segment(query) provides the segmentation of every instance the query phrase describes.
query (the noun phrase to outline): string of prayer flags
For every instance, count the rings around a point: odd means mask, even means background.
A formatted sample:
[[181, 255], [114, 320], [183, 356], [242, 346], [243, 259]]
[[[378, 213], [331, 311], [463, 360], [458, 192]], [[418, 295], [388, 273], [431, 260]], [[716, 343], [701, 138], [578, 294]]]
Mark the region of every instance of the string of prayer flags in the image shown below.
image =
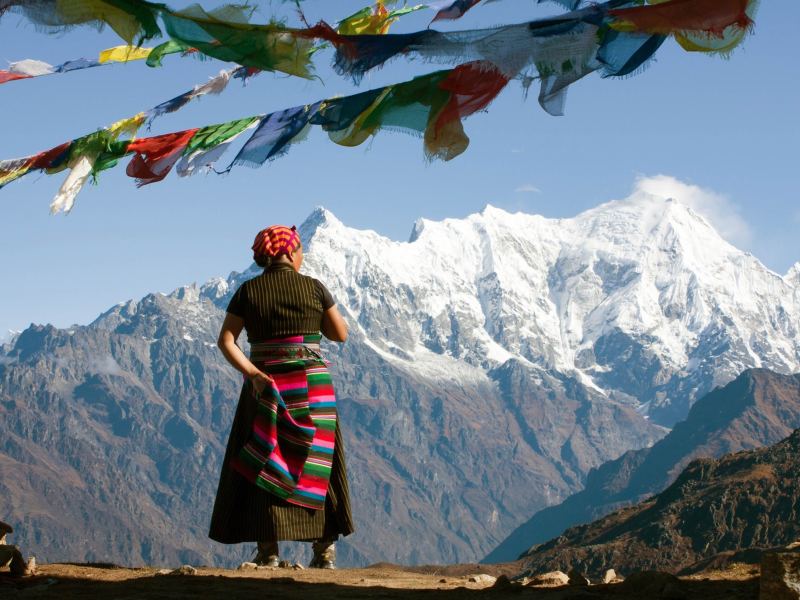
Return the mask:
[[[99, 28], [107, 24], [130, 45], [164, 35], [159, 18], [170, 40], [150, 50], [142, 49], [142, 56], [150, 66], [160, 65], [161, 58], [167, 53], [195, 51], [216, 59], [237, 63], [242, 66], [308, 78], [313, 75], [312, 55], [320, 46], [314, 41], [321, 37], [330, 37], [332, 29], [324, 24], [308, 28], [291, 28], [278, 23], [256, 24], [248, 22], [253, 9], [242, 5], [229, 4], [207, 11], [197, 4], [175, 11], [164, 5], [141, 0], [91, 0], [84, 2], [73, 0], [0, 0], [0, 16], [7, 11], [21, 12], [38, 26], [58, 30], [82, 24], [94, 25]], [[419, 6], [388, 10], [379, 1], [375, 8], [367, 8], [343, 20], [339, 27], [350, 33], [385, 33], [397, 19], [423, 7]], [[28, 73], [20, 72], [20, 77], [11, 75], [13, 69], [4, 77], [8, 80], [23, 78]], [[86, 64], [77, 68], [99, 65]], [[59, 69], [53, 66], [51, 73]], [[0, 84], [3, 77], [0, 71]]]
[[[439, 71], [404, 82], [365, 92], [220, 124], [137, 139], [135, 133], [148, 117], [145, 112], [42, 153], [20, 159], [0, 161], [0, 187], [36, 169], [53, 174], [68, 168], [70, 172], [51, 205], [51, 212], [69, 212], [81, 187], [101, 172], [118, 164], [121, 158], [133, 154], [125, 172], [141, 185], [162, 181], [175, 166], [180, 177], [212, 169], [234, 139], [251, 129], [255, 129], [225, 172], [240, 164], [256, 167], [285, 154], [291, 144], [302, 141], [311, 125], [320, 126], [334, 143], [354, 147], [384, 129], [414, 133], [423, 137], [425, 154], [430, 159], [450, 160], [464, 151], [469, 143], [461, 122], [466, 117], [487, 107], [510, 80], [489, 62], [470, 62], [450, 70]], [[125, 133], [130, 139], [120, 139]]]
[[[275, 23], [256, 25], [248, 22], [249, 15], [242, 5], [225, 5], [207, 12], [198, 5], [193, 5], [184, 10], [175, 11], [165, 5], [139, 0], [0, 0], [0, 14], [13, 10], [20, 12], [37, 25], [57, 30], [83, 24], [93, 25], [99, 28], [107, 24], [130, 45], [140, 45], [143, 41], [164, 35], [158, 23], [159, 17], [173, 44], [184, 49], [193, 48], [210, 57], [264, 70], [273, 70], [308, 78], [311, 74], [311, 55], [314, 49], [314, 29], [294, 29]], [[163, 45], [158, 48], [155, 63], [170, 46]]]
[[238, 78], [243, 80], [261, 72], [260, 70], [243, 67], [238, 67], [230, 70], [223, 70], [217, 75], [209, 79], [209, 81], [203, 84], [197, 84], [194, 88], [158, 105], [146, 112], [147, 122], [150, 123], [156, 118], [165, 114], [175, 112], [190, 102], [207, 94], [221, 94], [227, 87], [231, 79]]
[[[156, 66], [167, 53], [194, 51], [239, 65], [149, 110], [92, 133], [31, 156], [0, 161], [0, 188], [32, 171], [69, 172], [51, 205], [51, 212], [70, 212], [81, 187], [129, 156], [126, 172], [139, 186], [163, 180], [174, 168], [182, 176], [211, 171], [234, 141], [251, 132], [226, 170], [238, 165], [257, 167], [284, 155], [316, 125], [336, 144], [355, 147], [385, 129], [422, 136], [425, 157], [449, 161], [466, 150], [469, 140], [463, 128], [463, 119], [487, 107], [514, 77], [526, 86], [539, 79], [539, 104], [552, 115], [563, 114], [568, 86], [594, 71], [605, 77], [628, 75], [642, 69], [669, 35], [688, 51], [728, 52], [742, 40], [753, 21], [758, 0], [651, 0], [647, 6], [639, 0], [613, 0], [576, 9], [561, 16], [489, 29], [449, 32], [430, 30], [394, 35], [385, 32], [394, 19], [419, 7], [388, 10], [382, 1], [339, 22], [339, 31], [322, 22], [306, 29], [291, 29], [278, 24], [254, 25], [243, 7], [227, 5], [209, 12], [194, 4], [182, 12], [142, 0], [0, 0], [0, 14], [11, 9], [22, 10], [39, 24], [60, 27], [84, 23], [109, 24], [119, 35], [144, 39], [161, 33], [156, 14], [170, 37], [166, 42], [152, 49], [124, 47], [108, 49], [95, 60], [70, 61], [56, 67], [37, 61], [20, 61], [0, 73], [1, 82], [140, 58]], [[159, 116], [177, 110], [203, 95], [221, 93], [233, 78], [244, 79], [263, 70], [280, 71], [304, 77], [312, 77], [311, 55], [319, 48], [318, 40], [328, 41], [335, 47], [334, 68], [358, 81], [370, 70], [399, 55], [458, 66], [389, 86], [229, 122], [137, 139], [138, 129]], [[554, 0], [574, 9], [576, 0]], [[459, 6], [468, 10], [478, 2], [462, 2]]]
[[133, 46], [118, 46], [101, 51], [97, 59], [82, 58], [70, 60], [55, 66], [40, 60], [32, 59], [10, 62], [8, 70], [0, 70], [0, 84], [11, 81], [60, 73], [118, 63], [147, 59], [153, 49]]
[[[343, 35], [332, 36], [328, 39], [336, 48], [334, 66], [339, 73], [350, 76], [357, 82], [370, 70], [399, 55], [407, 56], [412, 55], [431, 62], [454, 63], [464, 60], [489, 60], [506, 73], [518, 70], [522, 65], [540, 62], [538, 46], [543, 38], [559, 36], [562, 41], [569, 39], [564, 35], [576, 31], [582, 25], [593, 25], [601, 29], [610, 28], [627, 33], [657, 35], [704, 34], [710, 36], [719, 36], [729, 28], [740, 29], [751, 22], [746, 10], [748, 6], [755, 6], [755, 0], [667, 0], [658, 4], [639, 6], [636, 0], [612, 0], [606, 3], [593, 5], [556, 17], [520, 24], [487, 29], [446, 32], [427, 30], [404, 34], [347, 36]], [[684, 10], [687, 5], [693, 5], [693, 10]], [[714, 51], [711, 47], [703, 51]]]

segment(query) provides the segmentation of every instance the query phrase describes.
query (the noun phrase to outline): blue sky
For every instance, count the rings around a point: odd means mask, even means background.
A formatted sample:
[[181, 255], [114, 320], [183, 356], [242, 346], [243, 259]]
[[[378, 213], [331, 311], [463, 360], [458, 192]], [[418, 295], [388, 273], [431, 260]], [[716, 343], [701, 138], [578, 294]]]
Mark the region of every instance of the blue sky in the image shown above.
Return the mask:
[[[163, 182], [137, 189], [122, 167], [101, 174], [99, 185], [85, 188], [69, 216], [49, 216], [48, 206], [65, 175], [31, 175], [0, 190], [0, 333], [34, 323], [86, 323], [115, 303], [248, 267], [250, 242], [256, 230], [275, 222], [300, 224], [316, 205], [324, 205], [350, 226], [373, 229], [394, 239], [406, 239], [416, 218], [463, 217], [487, 205], [564, 218], [606, 201], [628, 196], [639, 178], [664, 175], [701, 188], [719, 222], [737, 228], [730, 238], [781, 274], [800, 258], [800, 196], [797, 173], [800, 130], [800, 69], [794, 43], [800, 23], [800, 2], [762, 2], [754, 32], [729, 59], [686, 53], [670, 39], [643, 73], [616, 81], [590, 76], [571, 87], [565, 117], [550, 117], [513, 82], [486, 112], [470, 117], [464, 126], [472, 141], [466, 153], [448, 163], [424, 161], [421, 139], [383, 132], [372, 142], [353, 149], [335, 146], [318, 130], [283, 158], [255, 171], [242, 166], [226, 176], [169, 177]], [[0, 85], [0, 159], [35, 153], [151, 107], [200, 83], [229, 65], [172, 56], [160, 70], [132, 63]], [[262, 73], [245, 87], [233, 83], [222, 96], [205, 98], [154, 123], [152, 135], [271, 111], [353, 91], [354, 85], [329, 70], [330, 52], [317, 58], [319, 82]], [[30, 57], [56, 64], [72, 58], [96, 56], [99, 50], [121, 43], [112, 32], [79, 27], [59, 36], [42, 33], [16, 14], [0, 19], [0, 65]], [[464, 18], [440, 28], [464, 29], [520, 22], [556, 13], [559, 7], [527, 0], [504, 0], [477, 7]], [[405, 80], [440, 67], [400, 59], [364, 79], [360, 90]], [[332, 2], [305, 0], [307, 18], [334, 21], [361, 7], [367, 0]], [[290, 3], [260, 3], [259, 20], [282, 14], [296, 23]], [[433, 13], [424, 10], [397, 23], [394, 32], [423, 29]], [[208, 0], [202, 6], [215, 8], [220, 2]]]

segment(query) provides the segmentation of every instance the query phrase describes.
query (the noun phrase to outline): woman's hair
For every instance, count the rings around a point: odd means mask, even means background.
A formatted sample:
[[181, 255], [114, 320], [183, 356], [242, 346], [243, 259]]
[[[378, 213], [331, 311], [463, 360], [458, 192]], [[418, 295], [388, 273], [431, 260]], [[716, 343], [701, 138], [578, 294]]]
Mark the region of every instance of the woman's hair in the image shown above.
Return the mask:
[[254, 255], [254, 262], [260, 267], [265, 268], [269, 266], [272, 262], [272, 257], [265, 255]]

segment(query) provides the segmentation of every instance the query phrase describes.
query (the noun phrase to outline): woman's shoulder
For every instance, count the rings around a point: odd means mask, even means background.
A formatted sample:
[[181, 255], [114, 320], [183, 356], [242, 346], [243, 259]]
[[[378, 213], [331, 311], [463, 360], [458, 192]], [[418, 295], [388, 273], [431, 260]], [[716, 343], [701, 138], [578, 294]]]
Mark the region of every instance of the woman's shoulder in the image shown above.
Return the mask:
[[253, 283], [258, 277], [257, 276], [245, 280], [239, 283], [234, 289], [233, 294], [235, 295], [239, 295], [246, 292], [247, 288], [252, 287]]

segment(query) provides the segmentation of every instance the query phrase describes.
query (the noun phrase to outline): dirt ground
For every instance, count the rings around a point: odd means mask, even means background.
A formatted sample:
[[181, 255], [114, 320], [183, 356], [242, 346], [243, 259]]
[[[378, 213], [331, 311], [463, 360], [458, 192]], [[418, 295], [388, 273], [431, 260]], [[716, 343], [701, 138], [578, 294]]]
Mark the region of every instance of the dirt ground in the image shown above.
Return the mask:
[[163, 574], [170, 570], [154, 568], [124, 568], [110, 565], [41, 564], [37, 576], [23, 579], [11, 579], [6, 571], [0, 571], [0, 598], [115, 599], [162, 598], [166, 599], [203, 598], [277, 597], [288, 600], [334, 599], [353, 600], [379, 598], [392, 599], [479, 598], [531, 598], [547, 600], [587, 600], [609, 598], [620, 600], [647, 600], [661, 598], [696, 600], [758, 600], [758, 571], [750, 566], [735, 566], [730, 569], [681, 578], [680, 588], [664, 595], [629, 588], [623, 584], [595, 585], [584, 587], [533, 588], [514, 585], [494, 585], [490, 582], [469, 581], [470, 577], [481, 574], [501, 575], [504, 568], [481, 565], [458, 565], [442, 567], [405, 567], [383, 564], [357, 569], [340, 569], [335, 571], [282, 569], [234, 570], [200, 567], [194, 575]]

